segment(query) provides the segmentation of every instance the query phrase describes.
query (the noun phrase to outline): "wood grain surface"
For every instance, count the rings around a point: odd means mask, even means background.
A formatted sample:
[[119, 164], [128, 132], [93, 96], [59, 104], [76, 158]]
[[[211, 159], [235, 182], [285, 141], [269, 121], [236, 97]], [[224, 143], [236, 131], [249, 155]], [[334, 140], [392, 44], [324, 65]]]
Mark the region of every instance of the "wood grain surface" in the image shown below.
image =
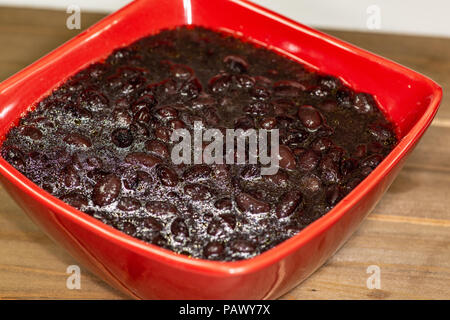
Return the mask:
[[[450, 299], [450, 99], [444, 94], [442, 105], [434, 122], [383, 199], [358, 230], [337, 254], [307, 280], [287, 294], [281, 299]], [[0, 187], [0, 299], [125, 299], [127, 298], [82, 267], [81, 290], [66, 289], [67, 267], [78, 263], [73, 258], [38, 229]], [[67, 30], [66, 25], [67, 14], [63, 12], [0, 7], [0, 80], [5, 79], [77, 34], [81, 30]], [[445, 93], [450, 88], [450, 39], [375, 34], [370, 33], [342, 32], [327, 30], [326, 32], [414, 69], [432, 78], [442, 86]], [[379, 266], [381, 271], [381, 289], [367, 289], [366, 282], [368, 277], [367, 268], [372, 265]], [[82, 13], [82, 29], [101, 19], [103, 15]]]

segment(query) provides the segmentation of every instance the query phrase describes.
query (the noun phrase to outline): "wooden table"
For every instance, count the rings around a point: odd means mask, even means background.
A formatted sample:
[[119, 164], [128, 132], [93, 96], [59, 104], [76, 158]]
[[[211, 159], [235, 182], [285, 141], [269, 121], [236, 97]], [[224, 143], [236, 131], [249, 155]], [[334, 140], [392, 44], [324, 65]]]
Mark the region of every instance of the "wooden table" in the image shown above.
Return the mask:
[[[437, 117], [398, 177], [377, 207], [342, 249], [311, 277], [281, 298], [289, 299], [449, 299], [450, 293], [450, 98], [445, 96]], [[0, 299], [50, 299], [121, 299], [128, 298], [82, 268], [81, 290], [67, 290], [66, 285], [66, 267], [78, 263], [34, 225], [4, 191], [0, 188]], [[67, 30], [66, 25], [67, 14], [63, 12], [7, 8], [0, 8], [0, 81], [8, 77], [77, 34], [80, 30]], [[336, 36], [412, 68], [433, 78], [447, 91], [450, 87], [450, 39], [418, 37], [350, 32], [326, 31]], [[366, 282], [369, 275], [366, 271], [369, 265], [378, 265], [381, 271], [381, 289], [367, 289]], [[99, 14], [83, 14], [81, 18], [83, 29], [103, 17]]]

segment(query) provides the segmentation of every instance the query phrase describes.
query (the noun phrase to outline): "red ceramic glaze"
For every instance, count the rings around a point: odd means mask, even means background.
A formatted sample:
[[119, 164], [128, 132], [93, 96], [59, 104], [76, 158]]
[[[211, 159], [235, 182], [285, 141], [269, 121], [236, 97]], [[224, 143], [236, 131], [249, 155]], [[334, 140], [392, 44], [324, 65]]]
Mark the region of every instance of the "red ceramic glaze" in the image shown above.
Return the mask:
[[407, 157], [431, 122], [438, 108], [442, 95], [441, 87], [426, 77], [399, 65], [307, 27], [246, 1], [239, 0], [223, 1], [199, 0], [143, 0], [136, 1], [98, 23], [51, 53], [7, 80], [0, 85], [0, 136], [3, 140], [9, 128], [33, 105], [66, 79], [90, 63], [106, 56], [115, 48], [128, 44], [141, 37], [162, 29], [184, 24], [194, 24], [241, 34], [255, 42], [265, 44], [278, 51], [323, 72], [337, 76], [355, 89], [373, 94], [388, 117], [395, 123], [400, 141], [398, 145], [372, 173], [331, 211], [295, 236], [272, 249], [252, 259], [235, 262], [216, 262], [189, 258], [130, 237], [71, 207], [36, 186], [0, 157], [0, 180], [3, 186], [33, 220], [83, 264], [114, 285], [133, 297], [149, 299], [265, 299], [276, 298], [297, 285], [325, 262], [351, 235], [379, 200], [398, 173]]

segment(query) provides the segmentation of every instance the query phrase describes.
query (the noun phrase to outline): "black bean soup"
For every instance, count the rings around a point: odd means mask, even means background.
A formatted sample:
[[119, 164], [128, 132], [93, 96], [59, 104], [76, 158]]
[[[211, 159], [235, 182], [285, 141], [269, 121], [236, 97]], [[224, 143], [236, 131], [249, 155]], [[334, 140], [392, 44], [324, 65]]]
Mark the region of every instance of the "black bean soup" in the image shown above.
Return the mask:
[[[271, 248], [294, 235], [330, 210], [377, 166], [397, 143], [393, 128], [380, 111], [371, 95], [353, 90], [334, 77], [313, 72], [302, 65], [265, 48], [259, 47], [232, 36], [199, 27], [179, 27], [144, 38], [109, 55], [104, 62], [92, 64], [72, 77], [42, 101], [10, 130], [1, 148], [2, 157], [40, 187], [74, 207], [134, 237], [191, 257], [227, 261], [251, 258]], [[171, 151], [174, 144], [170, 138], [173, 129], [184, 128], [193, 131], [194, 121], [201, 121], [204, 128], [280, 129], [279, 171], [273, 175], [261, 175], [259, 164], [172, 164]]]

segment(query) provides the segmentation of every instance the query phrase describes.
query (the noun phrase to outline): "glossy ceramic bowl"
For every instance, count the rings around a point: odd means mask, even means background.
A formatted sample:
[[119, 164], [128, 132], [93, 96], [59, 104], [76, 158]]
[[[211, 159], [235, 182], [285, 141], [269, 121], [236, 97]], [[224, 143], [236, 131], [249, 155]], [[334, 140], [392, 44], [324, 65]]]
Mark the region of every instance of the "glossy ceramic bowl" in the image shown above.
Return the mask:
[[438, 108], [442, 93], [440, 86], [425, 77], [401, 66], [297, 23], [246, 1], [239, 0], [223, 1], [199, 0], [146, 0], [134, 2], [90, 28], [37, 62], [0, 84], [0, 136], [4, 139], [6, 133], [30, 107], [69, 77], [92, 62], [105, 57], [115, 48], [128, 44], [141, 37], [162, 29], [184, 24], [194, 24], [241, 34], [255, 42], [265, 44], [277, 51], [323, 72], [337, 76], [355, 89], [373, 94], [387, 116], [395, 123], [400, 141], [398, 145], [372, 173], [331, 211], [295, 236], [272, 249], [252, 259], [235, 262], [216, 262], [189, 258], [130, 237], [71, 207], [39, 188], [7, 163], [4, 159], [0, 159], [1, 184], [34, 221], [84, 265], [118, 288], [137, 298], [158, 299], [259, 299], [276, 298], [297, 285], [319, 267], [345, 242], [375, 205], [398, 173], [407, 157], [432, 120]]

